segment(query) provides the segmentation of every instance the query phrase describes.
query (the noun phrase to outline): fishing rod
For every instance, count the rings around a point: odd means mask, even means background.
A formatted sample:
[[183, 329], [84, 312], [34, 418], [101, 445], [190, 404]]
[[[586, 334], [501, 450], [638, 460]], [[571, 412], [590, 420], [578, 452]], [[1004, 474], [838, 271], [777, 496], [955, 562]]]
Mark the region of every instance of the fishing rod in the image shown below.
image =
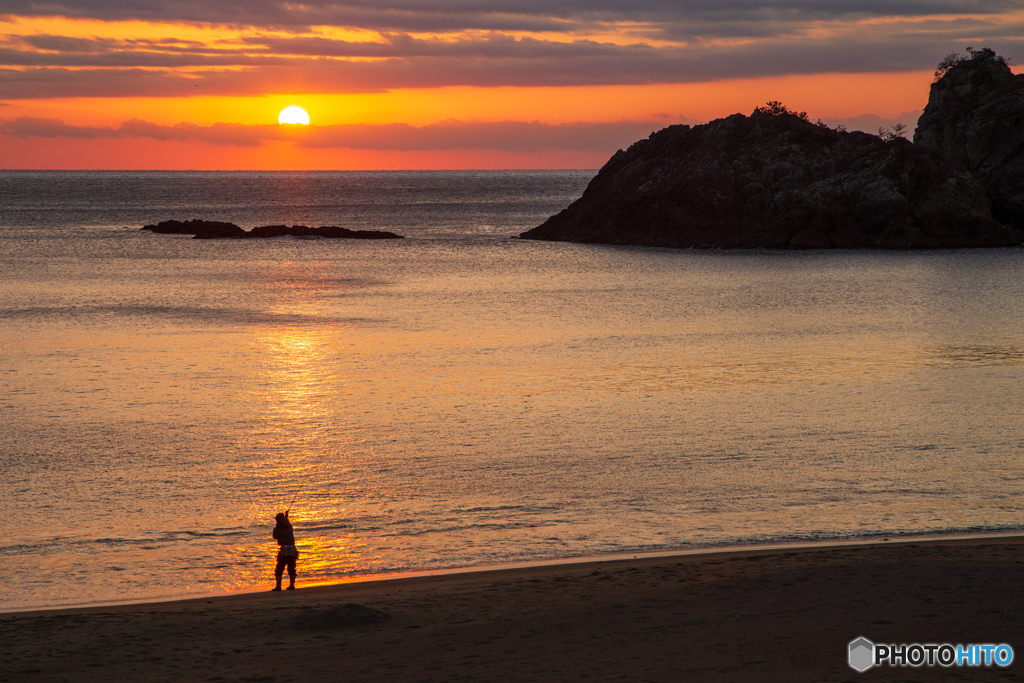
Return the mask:
[[[285, 515], [287, 517], [290, 510], [294, 505], [298, 498], [302, 493], [305, 487], [299, 489], [299, 491], [295, 493], [292, 500], [286, 509]], [[313, 474], [317, 473], [323, 463], [322, 459], [314, 465], [311, 470], [309, 474]]]

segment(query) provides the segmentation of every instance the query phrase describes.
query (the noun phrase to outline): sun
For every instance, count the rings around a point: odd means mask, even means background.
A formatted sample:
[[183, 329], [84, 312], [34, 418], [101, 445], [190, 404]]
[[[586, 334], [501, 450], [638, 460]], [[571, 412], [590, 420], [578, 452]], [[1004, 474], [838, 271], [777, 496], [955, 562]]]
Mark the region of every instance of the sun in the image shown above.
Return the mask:
[[278, 119], [279, 124], [299, 124], [308, 125], [310, 121], [309, 115], [305, 110], [298, 106], [292, 106], [287, 107], [280, 112]]

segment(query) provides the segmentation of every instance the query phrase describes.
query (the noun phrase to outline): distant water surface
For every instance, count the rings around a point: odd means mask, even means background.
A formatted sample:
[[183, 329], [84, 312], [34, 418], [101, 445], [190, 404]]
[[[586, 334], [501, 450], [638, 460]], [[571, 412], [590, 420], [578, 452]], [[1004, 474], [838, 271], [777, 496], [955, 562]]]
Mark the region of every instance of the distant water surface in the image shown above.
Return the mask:
[[[739, 543], [1022, 528], [1024, 488], [1021, 381], [1024, 364], [1024, 249], [928, 252], [699, 252], [533, 242], [511, 239], [578, 198], [593, 171], [545, 172], [230, 173], [0, 172], [0, 467], [6, 480], [0, 515], [7, 584], [0, 610], [269, 588], [275, 550], [270, 535], [274, 513], [292, 504], [300, 550], [300, 585], [391, 572]], [[246, 227], [279, 223], [389, 230], [408, 236], [399, 241], [299, 240], [202, 241], [138, 231], [141, 225], [171, 218], [229, 220]]]

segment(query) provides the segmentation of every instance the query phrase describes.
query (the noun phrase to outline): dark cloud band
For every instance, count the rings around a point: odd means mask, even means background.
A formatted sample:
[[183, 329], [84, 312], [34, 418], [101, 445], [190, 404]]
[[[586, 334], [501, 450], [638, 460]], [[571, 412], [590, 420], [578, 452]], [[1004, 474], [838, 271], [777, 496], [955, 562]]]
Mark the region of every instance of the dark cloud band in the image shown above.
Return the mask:
[[551, 149], [558, 150], [611, 152], [664, 126], [664, 122], [634, 122], [551, 124], [509, 121], [499, 122], [467, 122], [450, 120], [419, 127], [403, 124], [358, 124], [300, 128], [270, 125], [219, 124], [205, 127], [188, 123], [165, 125], [133, 119], [115, 127], [90, 127], [69, 125], [60, 120], [29, 117], [20, 117], [12, 120], [0, 120], [0, 134], [16, 138], [62, 138], [85, 139], [114, 138], [148, 138], [156, 140], [192, 140], [220, 145], [257, 146], [265, 141], [288, 140], [305, 147], [413, 151], [483, 149], [519, 152], [529, 152]]
[[256, 26], [293, 27], [317, 25], [341, 25], [379, 31], [445, 31], [478, 30], [516, 31], [565, 30], [596, 23], [629, 22], [683, 23], [697, 21], [736, 22], [768, 20], [803, 21], [852, 16], [918, 17], [932, 15], [973, 15], [996, 14], [1020, 8], [1020, 0], [691, 0], [683, 3], [676, 0], [559, 0], [392, 0], [380, 3], [375, 0], [305, 0], [299, 4], [282, 0], [102, 0], [4, 0], [2, 14], [31, 16], [56, 15], [113, 20], [177, 21]]
[[[392, 0], [385, 4], [368, 0], [283, 2], [276, 0], [203, 0], [3, 0], [5, 16], [51, 14], [81, 17], [222, 23], [249, 26], [247, 34], [208, 45], [194, 39], [96, 38], [56, 35], [0, 36], [0, 95], [4, 100], [77, 96], [114, 97], [130, 96], [249, 95], [286, 92], [377, 92], [400, 88], [607, 85], [693, 82], [797, 74], [931, 70], [942, 56], [970, 45], [991, 47], [1008, 58], [1024, 59], [1024, 0], [658, 0], [501, 0]], [[333, 39], [304, 31], [309, 25], [334, 25], [372, 30], [376, 39], [364, 41]], [[628, 44], [597, 37], [619, 29]], [[456, 31], [443, 39], [423, 38], [432, 31]], [[509, 31], [547, 32], [527, 36]], [[864, 19], [886, 18], [863, 25]]]

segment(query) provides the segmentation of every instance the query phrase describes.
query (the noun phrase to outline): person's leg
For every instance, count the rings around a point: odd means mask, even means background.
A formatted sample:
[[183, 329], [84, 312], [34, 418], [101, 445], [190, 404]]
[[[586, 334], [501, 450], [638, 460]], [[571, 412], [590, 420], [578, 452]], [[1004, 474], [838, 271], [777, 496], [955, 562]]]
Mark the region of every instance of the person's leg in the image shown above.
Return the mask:
[[297, 557], [293, 557], [288, 561], [287, 565], [290, 582], [288, 589], [291, 590], [295, 589], [296, 571], [296, 563]]
[[282, 578], [286, 562], [279, 554], [275, 570], [276, 587], [271, 590], [277, 591], [281, 591]]

